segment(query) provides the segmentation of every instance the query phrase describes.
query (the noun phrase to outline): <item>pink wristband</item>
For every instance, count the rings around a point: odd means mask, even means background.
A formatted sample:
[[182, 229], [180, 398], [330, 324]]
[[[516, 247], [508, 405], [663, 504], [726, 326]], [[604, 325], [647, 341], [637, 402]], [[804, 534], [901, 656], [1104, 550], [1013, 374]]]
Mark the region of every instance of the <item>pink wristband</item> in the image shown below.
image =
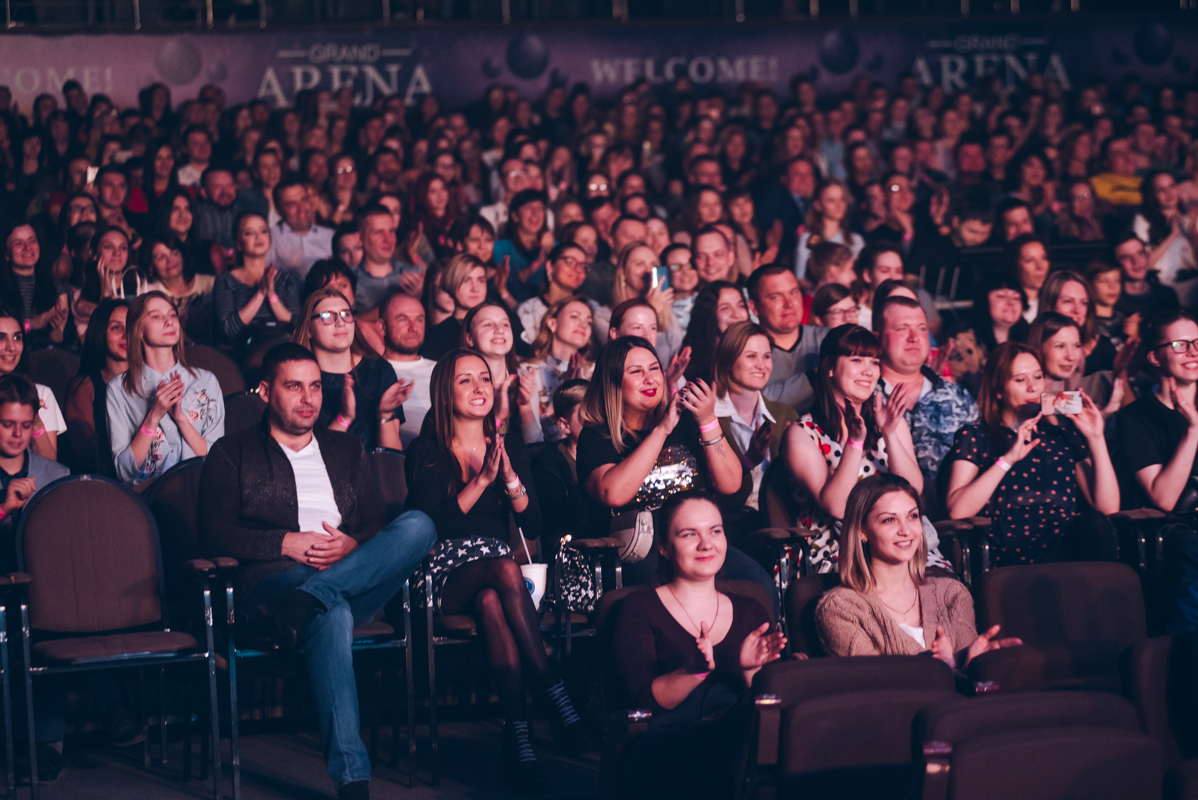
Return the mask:
[[277, 293], [272, 293], [269, 297], [269, 302], [274, 303], [279, 302], [279, 297]]
[[864, 442], [850, 439], [846, 441], [846, 448], [852, 448], [860, 450], [864, 450]]
[[336, 417], [336, 422], [340, 424], [347, 429], [351, 423], [344, 418], [340, 413]]
[[706, 433], [712, 431], [719, 427], [719, 422], [717, 418], [711, 422], [704, 425], [699, 425], [699, 432]]
[[696, 677], [700, 678], [700, 680], [705, 680], [710, 673], [708, 671], [703, 673], [691, 673]]
[[997, 466], [1005, 472], [1009, 471], [1013, 466], [1003, 458], [999, 457], [995, 462]]
[[150, 429], [143, 424], [139, 429], [141, 433], [151, 438], [156, 438], [158, 431], [155, 429]]
[[7, 513], [2, 509], [4, 508], [0, 508], [0, 520], [4, 519], [7, 515]]
[[31, 319], [26, 318], [23, 323], [23, 328], [24, 332], [29, 333], [32, 329]]
[[45, 434], [46, 430], [44, 426], [42, 428], [32, 433], [32, 438], [36, 439]]

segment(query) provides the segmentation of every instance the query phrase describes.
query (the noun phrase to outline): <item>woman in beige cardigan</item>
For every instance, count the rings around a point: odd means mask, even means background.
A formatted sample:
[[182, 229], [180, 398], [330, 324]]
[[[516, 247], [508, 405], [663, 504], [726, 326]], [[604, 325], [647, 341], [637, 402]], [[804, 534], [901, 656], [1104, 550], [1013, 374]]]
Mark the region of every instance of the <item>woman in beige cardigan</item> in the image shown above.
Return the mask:
[[954, 578], [924, 576], [927, 546], [922, 532], [920, 496], [906, 480], [894, 474], [878, 474], [859, 481], [847, 500], [840, 549], [839, 570], [842, 585], [826, 593], [816, 608], [816, 624], [824, 649], [832, 656], [919, 654], [928, 650], [953, 668], [964, 668], [973, 657], [990, 650], [1022, 644], [1018, 638], [997, 639], [998, 625], [979, 635], [976, 630], [972, 600], [966, 588]]

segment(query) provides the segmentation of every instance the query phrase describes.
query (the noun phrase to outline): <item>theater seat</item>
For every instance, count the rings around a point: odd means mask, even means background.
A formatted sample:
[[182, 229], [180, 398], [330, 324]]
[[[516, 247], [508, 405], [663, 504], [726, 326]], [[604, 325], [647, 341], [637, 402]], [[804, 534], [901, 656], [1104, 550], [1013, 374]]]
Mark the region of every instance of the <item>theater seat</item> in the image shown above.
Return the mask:
[[969, 677], [973, 682], [995, 681], [1003, 691], [1056, 687], [1120, 691], [1119, 654], [1127, 647], [1146, 638], [1145, 607], [1138, 574], [1125, 564], [1104, 562], [1077, 562], [1005, 567], [983, 574], [978, 598], [978, 631], [996, 624], [1001, 626], [1000, 637], [1021, 637], [1025, 646], [983, 653], [969, 664]]
[[32, 647], [33, 653], [46, 661], [61, 662], [77, 662], [105, 658], [162, 653], [178, 653], [196, 649], [197, 643], [194, 637], [189, 634], [175, 631], [146, 631], [148, 632], [116, 634], [101, 636], [50, 640], [34, 643]]
[[1136, 708], [1142, 731], [1161, 745], [1168, 771], [1165, 783], [1165, 800], [1198, 800], [1198, 719], [1193, 711], [1198, 700], [1198, 677], [1195, 673], [1198, 637], [1189, 635], [1155, 637], [1133, 645], [1123, 654], [1122, 665], [1125, 692]]
[[819, 601], [826, 592], [840, 585], [839, 573], [824, 573], [804, 576], [791, 585], [785, 599], [786, 616], [789, 626], [788, 632], [792, 652], [805, 654], [810, 657], [826, 656], [819, 638], [815, 620], [815, 611]]

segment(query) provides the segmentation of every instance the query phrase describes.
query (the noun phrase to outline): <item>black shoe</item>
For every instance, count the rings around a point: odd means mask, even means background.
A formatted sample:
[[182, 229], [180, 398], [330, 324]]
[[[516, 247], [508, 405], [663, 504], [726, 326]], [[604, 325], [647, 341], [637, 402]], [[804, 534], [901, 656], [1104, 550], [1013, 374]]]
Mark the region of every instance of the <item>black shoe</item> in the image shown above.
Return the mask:
[[[63, 769], [62, 756], [55, 747], [46, 743], [37, 743], [36, 749], [38, 784], [48, 784], [57, 781]], [[14, 756], [16, 777], [18, 785], [30, 785], [30, 767], [27, 743], [17, 741]]]
[[547, 693], [556, 713], [550, 720], [554, 730], [555, 749], [561, 756], [576, 756], [588, 749], [589, 745], [584, 724], [567, 693], [564, 683], [560, 681], [549, 689]]
[[146, 732], [141, 724], [128, 709], [122, 701], [108, 707], [103, 713], [103, 726], [108, 736], [110, 745], [117, 747], [126, 747], [143, 742], [146, 738]]
[[341, 787], [338, 791], [338, 800], [369, 800], [369, 781], [355, 781]]
[[323, 603], [307, 592], [297, 589], [269, 605], [261, 603], [254, 611], [254, 622], [280, 649], [287, 650], [292, 649], [303, 643], [310, 625], [318, 615], [327, 611]]
[[510, 790], [528, 794], [544, 794], [550, 790], [550, 784], [532, 751], [529, 722], [505, 722], [503, 737], [503, 762], [506, 787]]

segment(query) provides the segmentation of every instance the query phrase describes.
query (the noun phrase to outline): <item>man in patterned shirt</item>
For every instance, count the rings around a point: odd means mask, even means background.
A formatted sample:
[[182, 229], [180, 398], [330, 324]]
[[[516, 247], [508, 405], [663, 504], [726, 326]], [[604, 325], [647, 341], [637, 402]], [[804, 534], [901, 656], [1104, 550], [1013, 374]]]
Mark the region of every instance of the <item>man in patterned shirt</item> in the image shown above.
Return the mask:
[[905, 416], [911, 431], [917, 459], [924, 478], [925, 494], [933, 520], [941, 516], [937, 500], [937, 476], [941, 462], [952, 446], [956, 431], [968, 424], [976, 423], [979, 417], [976, 402], [964, 387], [944, 379], [926, 364], [929, 351], [928, 325], [925, 312], [917, 301], [904, 296], [892, 296], [883, 303], [874, 325], [882, 346], [882, 379], [878, 386], [886, 399], [898, 383], [910, 383], [920, 386], [919, 400]]

